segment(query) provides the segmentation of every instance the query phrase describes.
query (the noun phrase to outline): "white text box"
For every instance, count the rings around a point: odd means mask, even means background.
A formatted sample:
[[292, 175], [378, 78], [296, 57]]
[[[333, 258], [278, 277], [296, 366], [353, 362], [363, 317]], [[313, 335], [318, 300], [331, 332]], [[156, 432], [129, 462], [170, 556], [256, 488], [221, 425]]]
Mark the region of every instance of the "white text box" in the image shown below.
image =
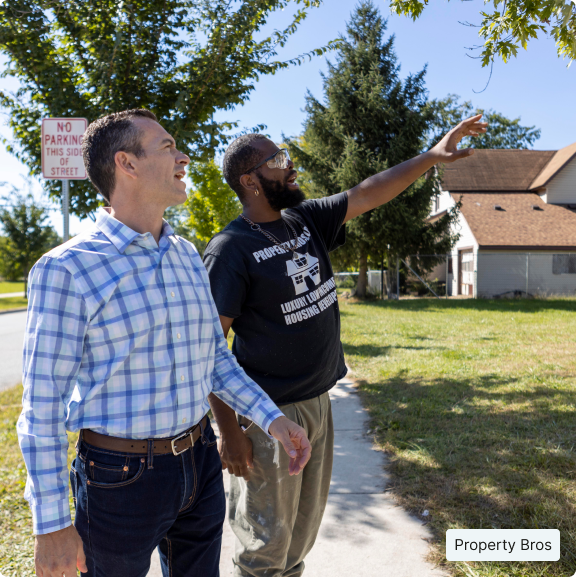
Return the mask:
[[556, 529], [451, 529], [446, 532], [446, 556], [449, 561], [558, 561], [560, 557], [560, 531]]

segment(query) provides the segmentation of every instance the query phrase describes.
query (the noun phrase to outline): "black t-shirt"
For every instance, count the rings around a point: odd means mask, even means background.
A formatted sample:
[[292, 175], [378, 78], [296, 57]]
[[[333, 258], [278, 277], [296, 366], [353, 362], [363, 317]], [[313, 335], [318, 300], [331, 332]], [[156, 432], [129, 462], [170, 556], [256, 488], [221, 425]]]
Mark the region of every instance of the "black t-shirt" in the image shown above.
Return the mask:
[[[239, 216], [210, 241], [205, 251], [204, 260], [210, 279], [212, 292], [219, 314], [234, 319], [232, 326], [235, 333], [233, 353], [248, 375], [265, 390], [276, 403], [291, 403], [317, 397], [331, 388], [346, 372], [340, 336], [340, 319], [334, 279], [328, 253], [345, 243], [345, 229], [343, 222], [347, 211], [348, 199], [346, 192], [328, 197], [306, 201], [296, 208], [283, 211], [282, 219], [260, 225], [286, 245], [278, 247]], [[287, 249], [288, 233], [282, 220], [292, 225], [298, 236], [297, 256]]]

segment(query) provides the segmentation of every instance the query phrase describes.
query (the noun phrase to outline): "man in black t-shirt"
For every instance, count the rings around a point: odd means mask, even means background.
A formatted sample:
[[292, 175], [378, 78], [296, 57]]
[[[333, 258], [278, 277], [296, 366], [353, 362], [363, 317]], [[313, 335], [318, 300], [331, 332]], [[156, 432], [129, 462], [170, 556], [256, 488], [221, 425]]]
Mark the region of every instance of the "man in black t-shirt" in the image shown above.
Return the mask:
[[328, 392], [346, 372], [340, 337], [340, 320], [334, 280], [328, 253], [344, 243], [346, 221], [391, 200], [437, 163], [448, 163], [472, 154], [472, 149], [457, 150], [461, 138], [487, 131], [480, 114], [460, 123], [430, 151], [370, 178], [350, 190], [322, 199], [306, 200], [295, 181], [297, 174], [287, 152], [260, 134], [247, 134], [234, 141], [226, 152], [223, 165], [224, 177], [242, 201], [243, 213], [210, 241], [203, 256], [225, 335], [234, 328], [233, 353], [247, 374], [264, 389], [288, 417], [305, 428], [312, 445], [311, 460], [298, 478], [284, 475], [284, 456], [276, 443], [214, 396], [209, 399], [222, 436], [219, 447], [223, 466], [232, 474], [229, 501], [230, 523], [236, 535], [235, 576], [297, 577], [304, 572], [304, 558], [314, 543], [326, 504], [330, 482], [333, 451], [333, 428]]

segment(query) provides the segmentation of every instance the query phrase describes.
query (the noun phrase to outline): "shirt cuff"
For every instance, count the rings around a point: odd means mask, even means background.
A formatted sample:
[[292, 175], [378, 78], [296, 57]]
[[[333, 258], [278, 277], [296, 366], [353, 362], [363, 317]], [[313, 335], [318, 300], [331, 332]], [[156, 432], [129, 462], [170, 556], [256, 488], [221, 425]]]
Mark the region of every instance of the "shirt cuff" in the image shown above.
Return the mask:
[[31, 504], [31, 508], [33, 519], [33, 533], [36, 535], [48, 534], [66, 528], [72, 524], [68, 499], [39, 504]]
[[278, 418], [284, 416], [284, 415], [272, 401], [263, 401], [252, 409], [250, 417], [252, 421], [256, 423], [263, 431], [267, 435], [271, 438], [273, 438], [269, 433], [269, 428], [272, 422]]

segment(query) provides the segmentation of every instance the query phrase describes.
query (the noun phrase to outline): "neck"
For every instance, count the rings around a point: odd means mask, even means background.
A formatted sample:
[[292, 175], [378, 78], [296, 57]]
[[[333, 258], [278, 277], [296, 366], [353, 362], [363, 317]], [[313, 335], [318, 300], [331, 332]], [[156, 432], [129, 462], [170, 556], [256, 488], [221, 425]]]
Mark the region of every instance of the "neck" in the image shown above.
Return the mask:
[[139, 204], [127, 202], [115, 202], [112, 197], [110, 215], [136, 232], [143, 234], [150, 232], [158, 244], [161, 235], [163, 222], [162, 219], [165, 209], [163, 207], [143, 203]]
[[262, 223], [271, 222], [277, 220], [281, 218], [281, 212], [273, 210], [267, 202], [265, 205], [260, 206], [248, 205], [243, 207], [243, 214], [252, 221], [256, 223]]

